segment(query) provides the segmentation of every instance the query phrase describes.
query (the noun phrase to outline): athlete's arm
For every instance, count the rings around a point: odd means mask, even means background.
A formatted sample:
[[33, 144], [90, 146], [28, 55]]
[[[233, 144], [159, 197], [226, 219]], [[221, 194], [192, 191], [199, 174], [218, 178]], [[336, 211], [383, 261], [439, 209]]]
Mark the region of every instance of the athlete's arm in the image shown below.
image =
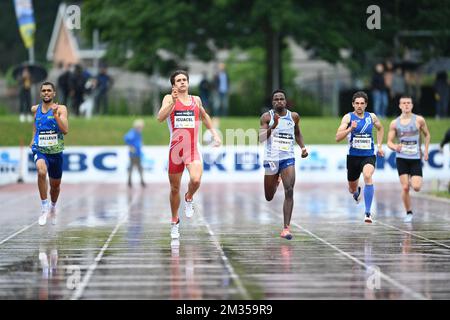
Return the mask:
[[69, 125], [68, 127], [67, 111], [67, 107], [64, 105], [60, 105], [54, 104], [52, 107], [55, 119], [61, 132], [65, 135], [68, 133]]
[[389, 129], [387, 140], [387, 145], [391, 150], [399, 152], [401, 151], [401, 144], [397, 144], [394, 142], [396, 135], [396, 124], [395, 126], [396, 120], [392, 120], [390, 124]]
[[[34, 120], [33, 123], [33, 130], [30, 144], [29, 145], [30, 149], [31, 148], [34, 142], [34, 137], [36, 133], [36, 124]], [[38, 106], [39, 105], [34, 105], [36, 106], [32, 106], [31, 111], [33, 115], [33, 119], [35, 119], [35, 114], [37, 110]]]
[[424, 158], [425, 161], [428, 161], [429, 143], [430, 145], [431, 136], [425, 120], [422, 116], [418, 116], [418, 121], [420, 125], [420, 131], [422, 131], [424, 135], [425, 139], [425, 143]]
[[370, 113], [370, 115], [372, 118], [373, 124], [375, 127], [377, 131], [377, 153], [382, 157], [384, 157], [384, 152], [382, 148], [384, 133], [384, 128], [382, 124], [374, 113]]
[[214, 146], [220, 146], [222, 142], [220, 137], [215, 129], [213, 125], [210, 117], [204, 108], [201, 101], [200, 97], [196, 96], [194, 96], [194, 100], [195, 98], [199, 107], [199, 108], [202, 121], [205, 125], [207, 129], [209, 129], [213, 137], [214, 141]]
[[172, 112], [175, 106], [176, 98], [172, 95], [167, 94], [163, 99], [161, 108], [159, 110], [157, 118], [159, 122], [163, 122]]
[[260, 144], [261, 143], [265, 141], [270, 137], [272, 131], [276, 126], [274, 121], [274, 123], [270, 128], [269, 126], [270, 118], [271, 118], [269, 113], [267, 112], [261, 116], [260, 121], [259, 140]]
[[292, 117], [294, 121], [295, 125], [294, 129], [295, 139], [297, 143], [301, 148], [302, 152], [302, 158], [304, 158], [308, 156], [308, 153], [304, 143], [302, 134], [300, 128], [299, 124], [300, 118], [298, 114], [294, 112], [292, 112]]
[[354, 122], [353, 120], [352, 125], [349, 126], [350, 122], [350, 118], [349, 114], [347, 114], [342, 118], [341, 123], [337, 130], [336, 137], [336, 142], [339, 142], [343, 140], [350, 132], [355, 129], [357, 124], [355, 120]]

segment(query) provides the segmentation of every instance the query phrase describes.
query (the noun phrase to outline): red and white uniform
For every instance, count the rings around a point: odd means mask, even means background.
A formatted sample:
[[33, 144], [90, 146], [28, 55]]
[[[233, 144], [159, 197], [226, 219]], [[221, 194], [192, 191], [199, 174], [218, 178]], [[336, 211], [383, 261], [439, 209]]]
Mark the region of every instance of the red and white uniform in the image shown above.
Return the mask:
[[183, 172], [185, 166], [196, 160], [202, 160], [199, 151], [198, 133], [200, 124], [200, 110], [193, 96], [190, 96], [191, 103], [187, 106], [185, 105], [177, 98], [174, 109], [167, 119], [168, 125], [170, 132], [169, 170], [169, 174], [174, 174]]

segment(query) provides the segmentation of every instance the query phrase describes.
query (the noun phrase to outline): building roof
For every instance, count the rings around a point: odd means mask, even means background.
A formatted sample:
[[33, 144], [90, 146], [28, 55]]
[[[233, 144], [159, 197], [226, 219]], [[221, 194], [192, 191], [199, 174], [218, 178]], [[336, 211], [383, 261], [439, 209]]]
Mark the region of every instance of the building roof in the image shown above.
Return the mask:
[[64, 58], [68, 60], [75, 60], [69, 62], [78, 62], [85, 59], [101, 59], [107, 51], [103, 48], [96, 50], [91, 48], [87, 49], [81, 48], [79, 40], [75, 33], [75, 30], [68, 28], [65, 22], [67, 7], [66, 3], [61, 3], [59, 6], [51, 37], [51, 38], [47, 52], [47, 60], [54, 62], [62, 48], [65, 52]]

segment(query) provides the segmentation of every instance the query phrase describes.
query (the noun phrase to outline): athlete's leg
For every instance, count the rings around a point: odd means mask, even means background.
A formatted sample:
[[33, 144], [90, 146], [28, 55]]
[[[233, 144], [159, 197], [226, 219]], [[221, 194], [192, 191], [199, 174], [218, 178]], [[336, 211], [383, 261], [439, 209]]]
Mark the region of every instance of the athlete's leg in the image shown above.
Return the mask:
[[370, 213], [371, 206], [373, 198], [374, 192], [374, 188], [373, 183], [372, 176], [375, 170], [375, 169], [374, 165], [368, 163], [364, 165], [363, 170], [363, 175], [365, 184], [364, 191], [364, 199], [365, 203], [366, 213]]
[[183, 172], [179, 173], [171, 174], [169, 174], [169, 179], [171, 191], [170, 192], [170, 201], [172, 218], [172, 222], [177, 222], [178, 220], [178, 210], [180, 206], [180, 185]]
[[276, 192], [279, 182], [279, 174], [275, 174], [271, 175], [266, 174], [264, 177], [264, 183], [265, 197], [267, 201], [271, 201], [273, 198]]
[[36, 161], [36, 165], [38, 177], [38, 187], [40, 195], [40, 197], [42, 201], [47, 200], [48, 195], [47, 174], [48, 170], [47, 169], [47, 165], [44, 159], [41, 158]]
[[49, 178], [50, 184], [50, 196], [52, 204], [56, 204], [57, 201], [60, 193], [60, 189], [61, 179], [57, 179]]
[[411, 177], [411, 185], [415, 192], [419, 192], [422, 186], [422, 182], [423, 180], [422, 176], [417, 176], [415, 175]]
[[190, 201], [191, 201], [196, 191], [200, 188], [201, 178], [203, 170], [203, 165], [201, 161], [199, 160], [195, 160], [186, 166], [189, 172], [190, 178], [190, 180], [188, 186], [188, 190], [185, 196], [185, 200]]
[[348, 189], [350, 193], [355, 194], [357, 192], [359, 181], [359, 177], [357, 180], [353, 181], [348, 181]]
[[359, 162], [358, 158], [347, 155], [346, 165], [347, 169], [347, 173], [348, 189], [351, 194], [353, 194], [354, 199], [358, 201], [359, 201], [359, 192], [360, 190], [358, 186], [359, 184], [359, 179], [361, 172], [361, 170], [359, 166]]
[[294, 201], [293, 197], [295, 180], [295, 166], [289, 166], [281, 171], [281, 177], [283, 184], [285, 192], [285, 198], [283, 206], [284, 224], [284, 228], [289, 227], [291, 219], [293, 208]]
[[409, 182], [409, 175], [407, 174], [403, 174], [399, 176], [400, 182], [402, 187], [402, 191], [401, 195], [402, 199], [405, 209], [407, 212], [411, 211], [411, 203], [409, 191], [410, 187]]

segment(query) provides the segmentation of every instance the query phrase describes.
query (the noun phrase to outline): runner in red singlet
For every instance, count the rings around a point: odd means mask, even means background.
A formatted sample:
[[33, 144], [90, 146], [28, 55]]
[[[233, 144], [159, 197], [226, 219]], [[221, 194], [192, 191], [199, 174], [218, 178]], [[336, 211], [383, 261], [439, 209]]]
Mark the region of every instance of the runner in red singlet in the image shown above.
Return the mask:
[[178, 70], [173, 73], [170, 78], [172, 86], [172, 93], [165, 95], [157, 118], [161, 122], [167, 119], [171, 137], [170, 140], [169, 163], [168, 170], [170, 186], [171, 186], [170, 199], [172, 218], [171, 236], [173, 240], [179, 238], [179, 221], [178, 210], [180, 206], [180, 185], [183, 172], [185, 167], [189, 170], [190, 179], [187, 192], [184, 197], [185, 202], [184, 209], [185, 215], [189, 218], [194, 214], [193, 197], [200, 185], [203, 166], [202, 159], [199, 150], [199, 144], [198, 139], [201, 120], [205, 124], [206, 128], [210, 130], [214, 139], [214, 146], [220, 146], [221, 140], [214, 128], [210, 118], [203, 107], [201, 99], [197, 96], [192, 96], [188, 94], [189, 82], [189, 76], [187, 72], [182, 70]]

